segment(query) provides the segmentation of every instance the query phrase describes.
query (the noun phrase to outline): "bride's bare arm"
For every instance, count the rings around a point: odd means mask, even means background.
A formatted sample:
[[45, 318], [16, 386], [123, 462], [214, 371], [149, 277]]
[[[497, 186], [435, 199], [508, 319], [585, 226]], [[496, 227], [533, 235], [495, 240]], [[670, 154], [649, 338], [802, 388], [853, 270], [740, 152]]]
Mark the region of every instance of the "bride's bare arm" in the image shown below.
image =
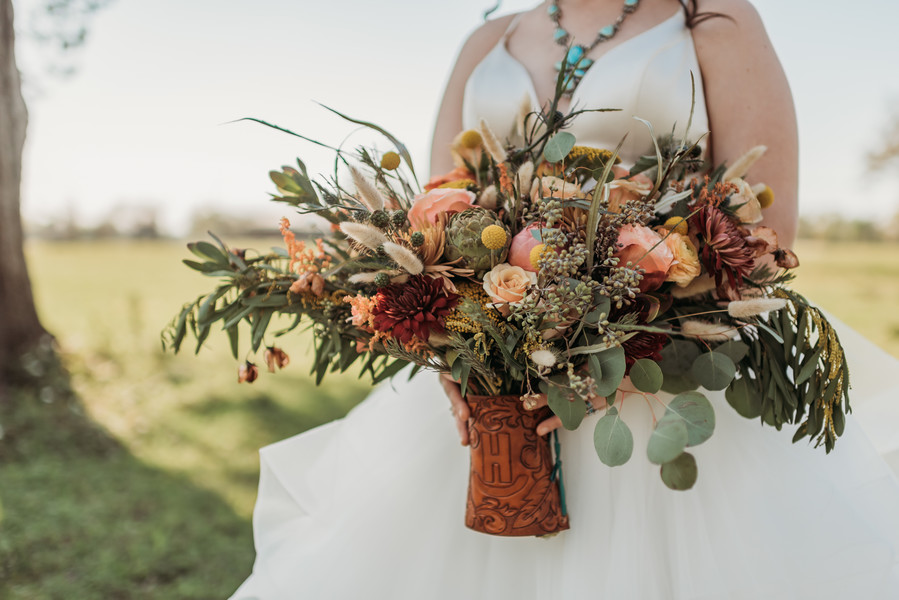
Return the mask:
[[747, 0], [703, 0], [698, 3], [701, 12], [718, 12], [733, 19], [713, 18], [699, 24], [693, 29], [694, 42], [702, 74], [711, 132], [711, 150], [714, 163], [731, 162], [753, 146], [764, 144], [769, 150], [751, 170], [747, 178], [750, 183], [765, 182], [775, 193], [775, 204], [765, 211], [764, 223], [777, 231], [781, 247], [790, 248], [795, 238], [797, 224], [798, 148], [796, 117], [792, 97], [786, 77], [756, 10]]
[[453, 165], [449, 150], [452, 139], [462, 130], [462, 103], [465, 84], [474, 68], [497, 43], [507, 28], [513, 16], [509, 15], [485, 23], [472, 33], [463, 45], [450, 75], [438, 113], [431, 147], [430, 168], [431, 176], [451, 171]]

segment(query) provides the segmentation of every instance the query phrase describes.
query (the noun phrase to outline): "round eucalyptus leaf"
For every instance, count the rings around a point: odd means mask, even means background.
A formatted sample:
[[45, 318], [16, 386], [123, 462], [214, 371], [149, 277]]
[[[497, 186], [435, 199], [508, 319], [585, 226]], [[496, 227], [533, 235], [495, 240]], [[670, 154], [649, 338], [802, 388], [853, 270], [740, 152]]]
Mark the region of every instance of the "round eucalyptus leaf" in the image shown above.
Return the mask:
[[671, 461], [678, 457], [684, 450], [687, 444], [688, 438], [687, 428], [683, 420], [676, 418], [669, 418], [665, 416], [658, 422], [649, 440], [647, 448], [647, 454], [650, 461], [655, 464], [663, 464]]
[[661, 369], [657, 363], [650, 359], [643, 358], [635, 361], [630, 370], [629, 374], [632, 384], [639, 390], [651, 394], [657, 393], [661, 388], [664, 377]]
[[728, 402], [740, 416], [750, 419], [754, 419], [760, 417], [762, 410], [762, 398], [757, 394], [753, 393], [747, 378], [742, 377], [732, 381], [725, 392], [725, 396]]
[[550, 385], [548, 389], [547, 398], [547, 402], [549, 407], [555, 415], [559, 417], [564, 428], [568, 430], [574, 430], [580, 425], [586, 414], [586, 403], [578, 398], [570, 388], [557, 385]]
[[575, 136], [569, 132], [562, 131], [555, 134], [548, 140], [544, 149], [544, 157], [548, 162], [553, 163], [561, 162], [568, 154], [575, 144], [576, 140]]
[[714, 348], [714, 351], [726, 355], [735, 363], [739, 363], [749, 353], [749, 346], [741, 341], [733, 340], [724, 343]]
[[596, 381], [596, 394], [600, 396], [608, 396], [616, 392], [624, 377], [626, 369], [626, 363], [624, 351], [623, 347], [614, 347], [594, 354], [598, 358], [601, 374], [601, 378]]
[[599, 459], [608, 466], [619, 466], [625, 464], [630, 458], [633, 452], [634, 443], [632, 434], [629, 428], [621, 419], [617, 410], [613, 407], [608, 409], [607, 414], [598, 420], [594, 432], [594, 445]]
[[726, 355], [716, 352], [708, 352], [700, 355], [693, 362], [690, 372], [691, 376], [703, 387], [712, 391], [724, 390], [736, 376], [736, 367], [733, 361]]
[[693, 487], [698, 477], [698, 469], [694, 456], [687, 452], [684, 452], [675, 459], [662, 465], [661, 468], [661, 479], [668, 488], [679, 491], [687, 490]]
[[676, 418], [682, 420], [686, 426], [688, 435], [687, 446], [696, 446], [710, 438], [714, 431], [716, 422], [714, 410], [708, 399], [702, 394], [698, 392], [687, 392], [676, 396], [669, 404], [664, 418]]
[[663, 348], [661, 352], [662, 359], [659, 363], [659, 365], [665, 375], [675, 375], [689, 372], [692, 365], [696, 358], [700, 355], [701, 351], [699, 347], [695, 342], [671, 339]]
[[665, 373], [661, 389], [666, 392], [676, 395], [684, 392], [696, 390], [700, 384], [692, 378], [688, 371], [680, 374], [675, 374]]

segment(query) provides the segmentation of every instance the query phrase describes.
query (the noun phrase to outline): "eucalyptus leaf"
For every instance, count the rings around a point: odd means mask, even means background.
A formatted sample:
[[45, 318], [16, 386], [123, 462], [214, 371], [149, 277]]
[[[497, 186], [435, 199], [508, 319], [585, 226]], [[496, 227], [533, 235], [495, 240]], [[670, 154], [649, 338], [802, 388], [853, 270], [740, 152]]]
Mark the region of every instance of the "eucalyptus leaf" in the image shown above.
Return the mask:
[[669, 402], [666, 413], [663, 419], [679, 419], [683, 421], [686, 427], [688, 436], [687, 447], [699, 445], [711, 437], [714, 431], [716, 422], [714, 410], [706, 396], [698, 392], [687, 392], [677, 396]]
[[645, 358], [635, 361], [630, 370], [629, 374], [632, 384], [639, 390], [651, 394], [657, 393], [661, 388], [664, 378], [662, 371], [658, 364], [650, 359]]
[[745, 376], [732, 381], [725, 392], [725, 398], [738, 414], [749, 419], [755, 419], [762, 415], [762, 400], [758, 392], [750, 387], [749, 380]]
[[673, 490], [682, 491], [692, 488], [698, 477], [698, 469], [694, 455], [684, 451], [680, 456], [673, 460], [663, 464], [660, 471], [662, 480], [667, 487]]
[[743, 342], [733, 340], [724, 343], [714, 348], [714, 351], [726, 355], [736, 364], [743, 360], [747, 355], [749, 351], [749, 346]]
[[596, 380], [596, 394], [600, 396], [608, 396], [616, 392], [624, 377], [626, 369], [626, 363], [624, 349], [621, 347], [614, 347], [602, 351], [594, 355], [598, 358], [601, 369], [601, 379]]
[[708, 390], [716, 391], [725, 389], [735, 377], [736, 367], [733, 361], [726, 355], [716, 352], [708, 352], [702, 354], [694, 361], [690, 371], [692, 377]]
[[664, 378], [661, 389], [666, 392], [672, 394], [679, 394], [685, 392], [696, 390], [700, 385], [687, 372], [680, 374], [664, 374]]
[[548, 389], [547, 396], [547, 403], [554, 414], [559, 417], [564, 428], [570, 430], [576, 429], [582, 422], [586, 414], [586, 403], [577, 397], [570, 388], [551, 384]]
[[563, 131], [555, 134], [548, 140], [544, 148], [543, 157], [550, 163], [557, 163], [562, 161], [568, 154], [575, 145], [576, 139], [574, 135], [568, 132]]
[[668, 344], [663, 347], [661, 351], [662, 360], [658, 364], [666, 376], [684, 374], [689, 372], [696, 358], [700, 355], [701, 351], [696, 343], [689, 341], [670, 339]]
[[660, 465], [671, 461], [678, 457], [686, 448], [688, 440], [688, 434], [687, 427], [682, 419], [675, 417], [670, 418], [666, 415], [657, 424], [650, 437], [647, 448], [647, 456], [652, 463]]
[[611, 406], [603, 417], [598, 420], [594, 430], [594, 446], [600, 460], [606, 465], [611, 467], [623, 465], [629, 460], [632, 455], [634, 446], [633, 436], [628, 426], [621, 419], [617, 409]]

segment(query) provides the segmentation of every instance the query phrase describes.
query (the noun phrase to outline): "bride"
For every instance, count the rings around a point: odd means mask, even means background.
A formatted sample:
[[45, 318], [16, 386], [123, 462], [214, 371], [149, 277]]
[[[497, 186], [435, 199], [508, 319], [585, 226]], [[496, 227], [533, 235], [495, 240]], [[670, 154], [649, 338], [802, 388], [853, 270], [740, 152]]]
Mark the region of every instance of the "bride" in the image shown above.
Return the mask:
[[[681, 600], [899, 598], [899, 483], [881, 455], [896, 450], [897, 387], [888, 388], [883, 374], [897, 370], [895, 361], [846, 328], [840, 329], [852, 369], [854, 414], [831, 455], [803, 444], [791, 445], [791, 435], [739, 417], [720, 393], [709, 393], [717, 414], [716, 436], [695, 451], [702, 470], [693, 490], [678, 493], [661, 485], [656, 468], [638, 456], [622, 467], [608, 468], [596, 458], [590, 422], [560, 435], [571, 529], [551, 538], [500, 538], [469, 531], [463, 525], [469, 457], [466, 451], [468, 410], [454, 382], [425, 372], [409, 380], [402, 373], [379, 387], [345, 418], [265, 448], [254, 523], [257, 557], [252, 574], [234, 595], [233, 600], [390, 598]], [[648, 119], [661, 133], [684, 123], [691, 107], [691, 72], [697, 84], [693, 136], [712, 130], [705, 149], [713, 163], [732, 160], [754, 145], [767, 144], [769, 153], [753, 167], [748, 178], [767, 182], [779, 196], [765, 223], [777, 230], [784, 247], [792, 242], [796, 228], [797, 148], [795, 118], [788, 85], [759, 19], [747, 0], [702, 0], [699, 7], [670, 0], [591, 0], [552, 0], [526, 12], [484, 23], [464, 44], [447, 86], [433, 139], [432, 174], [451, 169], [447, 148], [453, 135], [485, 118], [499, 135], [509, 135], [523, 95], [536, 110], [550, 98], [565, 42], [583, 44], [594, 62], [560, 109], [614, 107], [621, 113], [584, 113], [571, 127], [580, 144], [613, 148], [627, 132], [622, 158], [631, 164], [652, 142], [633, 116]], [[652, 408], [637, 400], [623, 403], [622, 414], [640, 447], [651, 433]], [[544, 433], [558, 426], [552, 419], [541, 426]]]

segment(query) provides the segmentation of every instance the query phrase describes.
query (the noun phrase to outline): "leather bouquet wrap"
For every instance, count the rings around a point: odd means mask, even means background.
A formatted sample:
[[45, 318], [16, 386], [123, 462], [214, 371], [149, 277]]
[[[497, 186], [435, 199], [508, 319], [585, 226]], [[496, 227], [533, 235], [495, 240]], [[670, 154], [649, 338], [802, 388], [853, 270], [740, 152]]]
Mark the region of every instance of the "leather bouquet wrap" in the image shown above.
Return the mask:
[[537, 425], [553, 415], [548, 407], [528, 412], [523, 408], [518, 396], [488, 396], [468, 395], [467, 399], [471, 409], [470, 434], [471, 466], [466, 513], [466, 527], [484, 533], [505, 536], [541, 536], [569, 529], [569, 520], [561, 501], [559, 477], [554, 475], [550, 436], [541, 437], [536, 432]]

